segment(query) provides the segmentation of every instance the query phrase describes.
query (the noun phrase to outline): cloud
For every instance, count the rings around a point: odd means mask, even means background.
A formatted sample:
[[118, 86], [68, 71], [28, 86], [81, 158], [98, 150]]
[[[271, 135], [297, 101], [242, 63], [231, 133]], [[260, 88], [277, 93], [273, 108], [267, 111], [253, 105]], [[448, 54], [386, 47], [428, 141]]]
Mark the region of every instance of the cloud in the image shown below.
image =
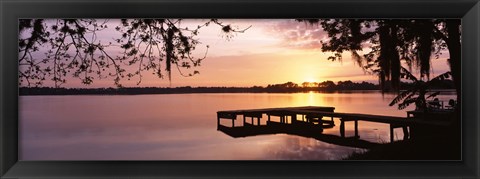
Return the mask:
[[320, 50], [321, 46], [321, 41], [328, 39], [327, 33], [318, 25], [314, 25], [302, 22], [299, 22], [295, 20], [291, 19], [292, 20], [278, 21], [277, 23], [273, 24], [271, 29], [268, 29], [269, 33], [276, 34], [279, 38], [283, 39], [280, 45], [289, 48], [303, 49], [312, 50]]

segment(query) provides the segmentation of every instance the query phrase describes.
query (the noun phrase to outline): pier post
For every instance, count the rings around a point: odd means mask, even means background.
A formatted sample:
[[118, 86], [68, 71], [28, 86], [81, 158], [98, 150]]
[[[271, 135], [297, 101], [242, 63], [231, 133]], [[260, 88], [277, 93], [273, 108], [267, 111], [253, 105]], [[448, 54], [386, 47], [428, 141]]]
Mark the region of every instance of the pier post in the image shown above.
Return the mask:
[[394, 140], [394, 129], [391, 123], [390, 126], [390, 142], [393, 142]]
[[243, 126], [245, 126], [246, 120], [246, 118], [244, 114], [243, 116]]
[[232, 127], [234, 127], [234, 123], [235, 119], [232, 119]]
[[268, 115], [268, 122], [270, 122], [270, 115]]
[[220, 123], [220, 117], [217, 116], [217, 131], [219, 129]]
[[260, 118], [257, 118], [257, 123], [259, 127], [260, 125]]
[[358, 131], [358, 120], [355, 120], [354, 122], [354, 126], [355, 130], [354, 128], [355, 133], [355, 137], [358, 138], [359, 138]]
[[405, 127], [401, 127], [403, 128], [404, 138], [402, 139], [406, 140], [409, 139], [409, 130], [408, 132], [407, 126], [403, 126]]
[[341, 120], [340, 127], [340, 133], [341, 137], [345, 137], [345, 125], [343, 120]]

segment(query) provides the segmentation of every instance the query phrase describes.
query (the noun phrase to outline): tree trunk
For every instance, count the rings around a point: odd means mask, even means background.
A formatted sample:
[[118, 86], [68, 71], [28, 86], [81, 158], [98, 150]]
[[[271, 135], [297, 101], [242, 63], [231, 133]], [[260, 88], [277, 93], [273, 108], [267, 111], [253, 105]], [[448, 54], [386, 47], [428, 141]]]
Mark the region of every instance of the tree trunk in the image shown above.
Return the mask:
[[448, 34], [448, 38], [445, 40], [447, 44], [450, 56], [450, 59], [448, 60], [451, 70], [453, 80], [455, 85], [457, 96], [457, 106], [455, 110], [458, 125], [460, 125], [459, 121], [460, 121], [461, 98], [461, 53], [460, 30], [460, 20], [456, 19], [451, 19], [446, 21], [446, 26]]

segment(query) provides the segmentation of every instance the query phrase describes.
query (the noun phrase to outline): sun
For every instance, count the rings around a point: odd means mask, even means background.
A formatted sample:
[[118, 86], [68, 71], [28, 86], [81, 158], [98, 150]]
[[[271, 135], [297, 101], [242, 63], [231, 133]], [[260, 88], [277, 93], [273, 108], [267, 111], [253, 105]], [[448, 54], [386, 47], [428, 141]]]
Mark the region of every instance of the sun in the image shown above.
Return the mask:
[[307, 78], [303, 81], [305, 82], [314, 83], [312, 82], [317, 82], [317, 80], [314, 80], [316, 79], [309, 77], [311, 78]]

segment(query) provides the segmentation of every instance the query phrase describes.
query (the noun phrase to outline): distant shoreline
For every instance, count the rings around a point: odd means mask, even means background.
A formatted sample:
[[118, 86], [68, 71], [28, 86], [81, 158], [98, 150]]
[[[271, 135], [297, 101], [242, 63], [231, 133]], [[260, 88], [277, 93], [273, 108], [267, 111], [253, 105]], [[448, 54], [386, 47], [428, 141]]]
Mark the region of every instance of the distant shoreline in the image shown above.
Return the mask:
[[[137, 95], [160, 94], [187, 94], [210, 93], [306, 93], [310, 92], [331, 93], [365, 92], [379, 92], [382, 90], [376, 89], [343, 89], [329, 90], [310, 87], [286, 88], [282, 89], [278, 88], [250, 87], [251, 88], [243, 87], [187, 87], [165, 88], [145, 87], [147, 88], [88, 88], [56, 88], [42, 87], [40, 88], [36, 87], [32, 88], [22, 87], [19, 90], [19, 96], [32, 96], [55, 95]], [[440, 89], [438, 90], [447, 92], [454, 91], [454, 89]]]
[[[314, 83], [306, 82], [299, 85], [295, 83], [291, 82], [280, 84], [271, 84], [265, 87], [261, 86], [243, 87], [193, 87], [189, 86], [177, 87], [139, 87], [105, 88], [63, 88], [41, 87], [19, 87], [19, 96], [44, 95], [129, 95], [152, 94], [180, 94], [203, 93], [294, 93], [317, 92], [331, 93], [338, 92], [360, 91], [364, 91], [368, 90], [373, 91], [380, 91], [381, 85], [365, 82], [358, 83], [350, 81], [340, 81], [336, 83], [332, 81], [325, 81], [320, 83]], [[453, 82], [451, 81], [439, 83], [433, 86], [433, 88], [442, 90], [447, 89], [454, 89]], [[400, 90], [412, 87], [412, 84], [402, 82]], [[390, 89], [388, 86], [384, 89]]]

